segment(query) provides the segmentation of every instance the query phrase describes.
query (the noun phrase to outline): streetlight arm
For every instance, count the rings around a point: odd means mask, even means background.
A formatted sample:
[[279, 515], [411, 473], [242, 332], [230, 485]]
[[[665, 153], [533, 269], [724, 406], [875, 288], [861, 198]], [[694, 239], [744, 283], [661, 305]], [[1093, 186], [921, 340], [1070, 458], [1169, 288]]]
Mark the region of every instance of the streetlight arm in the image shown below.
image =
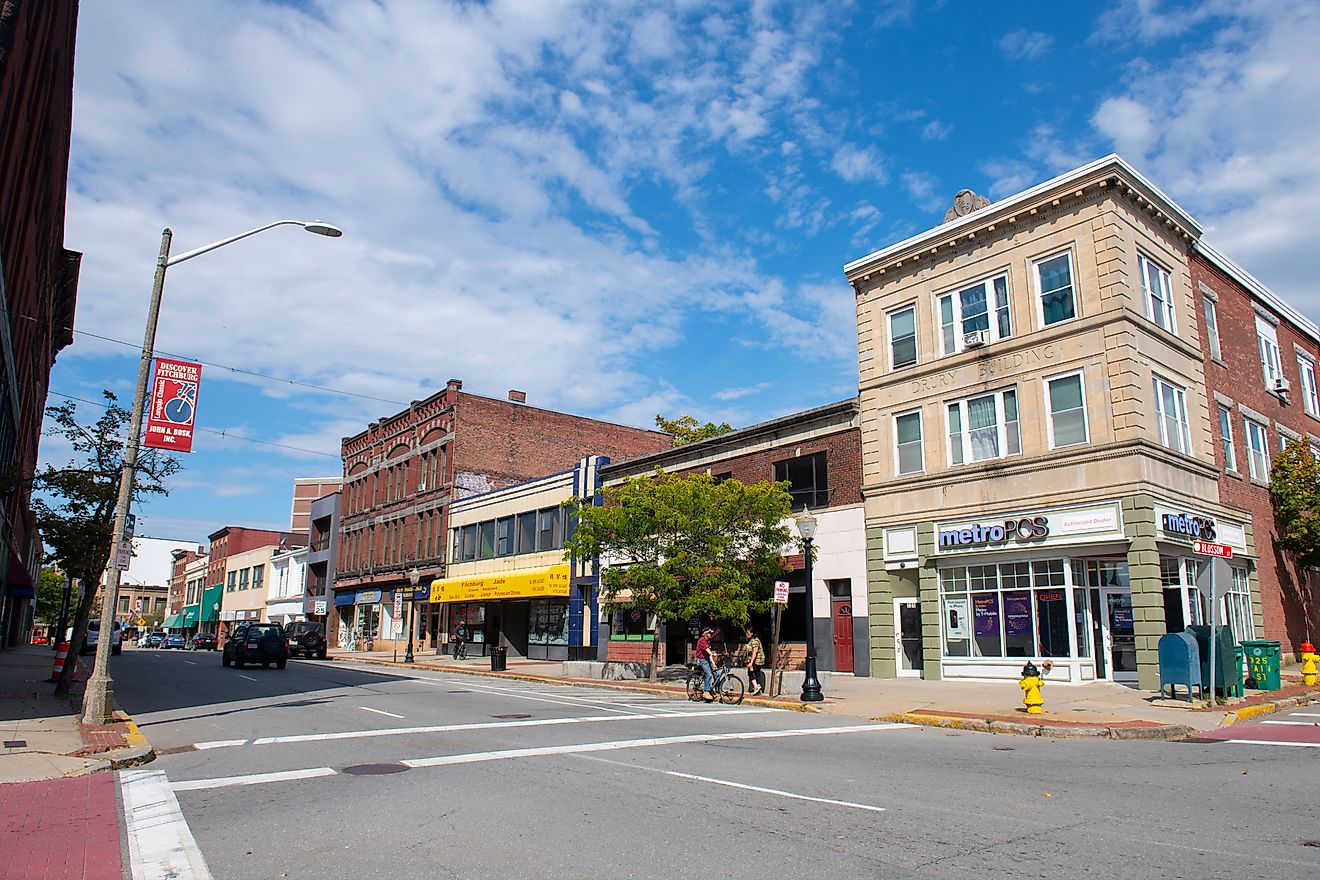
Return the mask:
[[168, 258], [164, 264], [167, 268], [208, 252], [281, 225], [295, 225], [304, 226], [309, 225], [304, 221], [286, 219], [273, 222], [253, 229], [203, 246]]

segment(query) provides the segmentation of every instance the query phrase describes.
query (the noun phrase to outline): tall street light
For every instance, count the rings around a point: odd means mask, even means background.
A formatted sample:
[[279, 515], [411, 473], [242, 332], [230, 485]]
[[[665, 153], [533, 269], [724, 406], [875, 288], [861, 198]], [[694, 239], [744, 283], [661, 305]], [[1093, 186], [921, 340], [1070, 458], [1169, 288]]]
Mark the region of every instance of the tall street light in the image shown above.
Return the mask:
[[[316, 234], [336, 238], [343, 234], [339, 228], [320, 221], [279, 220], [171, 257], [172, 231], [168, 228], [163, 230], [140, 358], [138, 378], [131, 414], [129, 436], [125, 449], [112, 536], [111, 561], [115, 561], [117, 548], [122, 544], [133, 492], [140, 441], [140, 432], [154, 351], [154, 343], [166, 270], [172, 266], [251, 236], [282, 225], [296, 225]], [[113, 690], [108, 668], [112, 638], [98, 639], [93, 672], [86, 685], [83, 707], [83, 724], [103, 724], [113, 718]], [[114, 619], [121, 573], [116, 563], [108, 567], [106, 586], [102, 598], [100, 619], [103, 623]]]
[[806, 576], [806, 663], [804, 683], [800, 699], [805, 702], [817, 702], [823, 700], [821, 685], [818, 679], [814, 631], [812, 562], [812, 547], [818, 521], [810, 512], [808, 508], [804, 508], [803, 513], [796, 518], [796, 526], [799, 534], [803, 541]]
[[408, 642], [405, 655], [405, 662], [410, 664], [414, 662], [413, 640], [415, 625], [415, 606], [416, 590], [421, 577], [420, 571], [415, 565], [408, 573], [412, 588], [409, 598], [408, 633]]

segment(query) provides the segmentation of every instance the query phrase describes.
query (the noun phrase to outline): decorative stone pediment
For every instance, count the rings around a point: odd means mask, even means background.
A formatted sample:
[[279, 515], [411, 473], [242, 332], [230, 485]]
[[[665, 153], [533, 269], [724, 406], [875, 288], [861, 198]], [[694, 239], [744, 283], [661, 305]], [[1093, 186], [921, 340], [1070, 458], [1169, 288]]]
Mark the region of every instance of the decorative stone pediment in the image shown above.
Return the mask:
[[962, 189], [955, 195], [952, 206], [946, 213], [943, 222], [950, 222], [985, 207], [989, 206], [990, 202], [986, 197], [978, 195], [969, 189]]

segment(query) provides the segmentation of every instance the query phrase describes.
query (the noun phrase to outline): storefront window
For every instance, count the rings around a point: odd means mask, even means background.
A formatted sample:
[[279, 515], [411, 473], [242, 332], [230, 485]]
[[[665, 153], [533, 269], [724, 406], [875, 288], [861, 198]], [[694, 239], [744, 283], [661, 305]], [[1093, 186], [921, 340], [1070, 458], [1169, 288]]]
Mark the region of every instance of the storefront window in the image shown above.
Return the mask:
[[1224, 597], [1225, 623], [1231, 627], [1236, 642], [1255, 638], [1254, 623], [1251, 611], [1251, 603], [1248, 571], [1244, 568], [1233, 567], [1232, 572], [1232, 583]]
[[451, 606], [449, 627], [451, 636], [460, 624], [465, 625], [467, 629], [467, 640], [471, 643], [480, 644], [485, 642], [485, 603], [457, 603]]
[[568, 604], [566, 600], [532, 600], [530, 604], [529, 629], [529, 643], [540, 645], [568, 645]]
[[1078, 653], [1079, 657], [1088, 658], [1092, 656], [1091, 649], [1090, 609], [1086, 589], [1075, 588], [1074, 592], [1074, 619]]
[[[950, 567], [940, 569], [945, 655], [951, 657], [1020, 658], [1070, 656], [1073, 625], [1069, 618], [1069, 581], [1064, 559], [1039, 561]], [[1087, 618], [1084, 610], [1078, 625], [1085, 628]], [[1079, 639], [1089, 655], [1089, 639]]]
[[613, 611], [611, 619], [611, 627], [610, 640], [615, 641], [650, 641], [654, 639], [654, 617], [636, 609], [619, 609]]

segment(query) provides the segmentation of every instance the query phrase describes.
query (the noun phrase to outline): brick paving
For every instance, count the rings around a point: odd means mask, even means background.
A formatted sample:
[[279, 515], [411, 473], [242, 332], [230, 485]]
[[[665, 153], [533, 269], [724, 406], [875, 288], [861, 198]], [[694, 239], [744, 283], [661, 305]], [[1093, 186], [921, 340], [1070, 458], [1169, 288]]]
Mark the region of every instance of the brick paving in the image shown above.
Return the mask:
[[78, 756], [86, 756], [117, 749], [127, 748], [130, 744], [127, 738], [129, 733], [128, 724], [121, 722], [102, 725], [93, 725], [79, 724], [79, 732], [84, 746], [71, 754]]
[[80, 777], [33, 782], [0, 784], [0, 880], [123, 880], [118, 811], [113, 774], [103, 773]]

